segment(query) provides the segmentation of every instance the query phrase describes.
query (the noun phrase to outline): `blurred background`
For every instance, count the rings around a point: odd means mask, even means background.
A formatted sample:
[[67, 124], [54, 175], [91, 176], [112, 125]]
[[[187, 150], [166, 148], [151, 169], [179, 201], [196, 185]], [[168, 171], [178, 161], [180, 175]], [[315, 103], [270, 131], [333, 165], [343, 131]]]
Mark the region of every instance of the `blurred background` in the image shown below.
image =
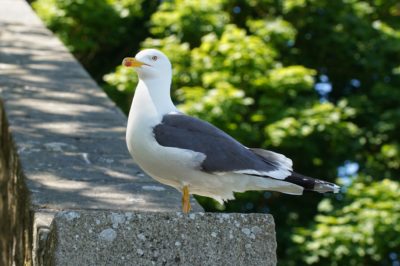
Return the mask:
[[396, 0], [247, 0], [181, 0], [171, 1], [141, 0], [37, 0], [30, 3], [49, 28], [54, 31], [92, 76], [124, 112], [128, 112], [137, 80], [136, 74], [132, 70], [120, 66], [123, 57], [135, 55], [142, 48], [158, 48], [167, 54], [173, 63], [173, 97], [181, 110], [210, 122], [224, 130], [249, 147], [261, 147], [285, 154], [293, 160], [297, 172], [338, 183], [344, 187], [338, 195], [310, 193], [300, 197], [268, 192], [249, 192], [236, 195], [237, 199], [222, 206], [209, 198], [196, 197], [207, 211], [224, 212], [254, 212], [271, 213], [275, 217], [278, 245], [278, 260], [280, 265], [383, 265], [400, 266], [400, 20], [400, 2]]

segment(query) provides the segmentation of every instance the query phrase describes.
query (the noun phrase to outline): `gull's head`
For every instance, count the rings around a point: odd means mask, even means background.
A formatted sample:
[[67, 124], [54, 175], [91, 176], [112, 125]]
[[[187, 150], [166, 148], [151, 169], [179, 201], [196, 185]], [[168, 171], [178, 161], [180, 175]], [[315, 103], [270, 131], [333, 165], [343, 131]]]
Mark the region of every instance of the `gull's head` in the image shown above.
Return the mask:
[[154, 49], [146, 49], [141, 51], [134, 57], [130, 57], [124, 58], [122, 64], [126, 67], [134, 67], [139, 76], [140, 79], [144, 80], [151, 79], [166, 78], [171, 79], [172, 72], [171, 68], [171, 64], [168, 58], [165, 54], [158, 50]]

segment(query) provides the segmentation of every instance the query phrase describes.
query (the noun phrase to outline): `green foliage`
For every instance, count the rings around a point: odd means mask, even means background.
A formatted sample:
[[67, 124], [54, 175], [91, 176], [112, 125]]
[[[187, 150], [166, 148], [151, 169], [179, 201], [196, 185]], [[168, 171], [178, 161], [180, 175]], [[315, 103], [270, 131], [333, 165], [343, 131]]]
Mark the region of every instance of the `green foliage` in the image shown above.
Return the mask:
[[139, 41], [144, 39], [147, 34], [147, 28], [143, 26], [155, 9], [157, 5], [157, 0], [148, 1], [138, 0], [92, 0], [88, 1], [82, 0], [37, 0], [32, 5], [38, 14], [49, 28], [55, 32], [74, 55], [98, 80], [102, 75], [120, 62], [122, 57], [132, 49], [137, 49], [139, 45]]
[[34, 3], [33, 5], [44, 21], [50, 28], [58, 33], [63, 42], [67, 43], [69, 49], [78, 56], [78, 59], [85, 61], [90, 59], [101, 49], [103, 45], [116, 45], [118, 41], [119, 31], [106, 26], [111, 24], [118, 29], [121, 27], [118, 14], [106, 1], [102, 0], [85, 1], [73, 0], [68, 1], [48, 0]]
[[294, 27], [290, 23], [286, 21], [281, 18], [275, 18], [273, 19], [268, 19], [248, 20], [247, 25], [251, 33], [258, 36], [263, 39], [264, 42], [269, 43], [276, 45], [280, 49], [284, 49], [294, 41], [296, 35], [296, 31]]
[[356, 181], [349, 187], [344, 199], [340, 202], [335, 202], [329, 199], [322, 200], [318, 207], [321, 213], [315, 217], [315, 224], [307, 228], [297, 228], [292, 238], [298, 245], [290, 249], [289, 254], [308, 264], [331, 265], [392, 265], [392, 261], [389, 257], [390, 253], [398, 253], [400, 249], [400, 202], [400, 183], [386, 179], [381, 181], [364, 184], [365, 180]]
[[218, 0], [211, 1], [197, 0], [179, 0], [175, 1], [163, 1], [158, 10], [153, 16], [151, 20], [152, 23], [151, 32], [155, 37], [162, 38], [172, 35], [176, 35], [181, 42], [188, 42], [193, 46], [197, 46], [200, 42], [201, 37], [208, 33], [213, 32], [220, 33], [228, 20], [228, 14], [222, 11], [222, 1]]
[[[311, 164], [315, 167], [324, 169], [320, 175], [335, 177], [338, 166], [348, 154], [348, 149], [357, 149], [360, 145], [348, 143], [345, 147], [341, 144], [349, 141], [349, 139], [354, 138], [359, 134], [359, 127], [348, 120], [355, 116], [355, 109], [348, 106], [347, 101], [343, 100], [336, 105], [328, 102], [323, 104], [318, 103], [308, 108], [302, 109], [296, 109], [281, 119], [264, 127], [267, 137], [265, 141], [265, 146], [274, 147], [278, 147], [281, 149], [289, 150], [297, 148], [302, 149], [302, 153], [298, 154], [292, 156], [295, 161], [305, 164], [311, 160]], [[312, 157], [304, 158], [303, 154], [312, 155]], [[313, 143], [317, 142], [322, 146], [316, 147]]]

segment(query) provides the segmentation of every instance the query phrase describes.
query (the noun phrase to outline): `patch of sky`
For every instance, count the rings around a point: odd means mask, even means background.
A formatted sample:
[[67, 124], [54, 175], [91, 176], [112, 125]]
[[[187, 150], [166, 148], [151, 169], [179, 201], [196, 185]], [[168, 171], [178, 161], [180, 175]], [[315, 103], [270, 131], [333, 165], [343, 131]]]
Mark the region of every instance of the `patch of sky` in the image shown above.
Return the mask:
[[389, 258], [392, 260], [397, 260], [398, 258], [398, 257], [397, 253], [393, 252], [392, 251], [389, 255]]
[[238, 14], [241, 12], [241, 8], [239, 6], [235, 6], [234, 8], [233, 6], [233, 13]]
[[355, 91], [359, 89], [362, 86], [361, 81], [355, 78], [351, 79], [350, 79], [343, 89], [343, 92], [346, 94], [350, 94]]
[[329, 77], [326, 75], [320, 75], [319, 78], [321, 82], [325, 83], [329, 82]]
[[288, 40], [286, 44], [288, 47], [293, 47], [295, 43], [294, 40]]
[[328, 101], [328, 97], [330, 93], [332, 90], [332, 85], [329, 81], [329, 77], [326, 75], [320, 75], [319, 78], [319, 82], [316, 83], [314, 88], [316, 90], [320, 97], [320, 102], [326, 102]]
[[351, 86], [355, 88], [358, 88], [362, 85], [361, 84], [360, 80], [356, 79], [351, 79], [350, 82]]
[[341, 188], [345, 191], [346, 189], [353, 181], [358, 172], [359, 168], [359, 164], [358, 163], [353, 161], [349, 160], [345, 161], [343, 165], [338, 167], [338, 175], [340, 182], [343, 187]]
[[351, 160], [346, 160], [343, 165], [338, 168], [338, 176], [341, 177], [348, 177], [355, 176], [357, 173], [359, 169], [359, 165], [357, 162], [349, 161]]
[[392, 262], [392, 266], [400, 266], [400, 262], [399, 258], [398, 253], [394, 252], [390, 252], [392, 253], [389, 253], [389, 257]]

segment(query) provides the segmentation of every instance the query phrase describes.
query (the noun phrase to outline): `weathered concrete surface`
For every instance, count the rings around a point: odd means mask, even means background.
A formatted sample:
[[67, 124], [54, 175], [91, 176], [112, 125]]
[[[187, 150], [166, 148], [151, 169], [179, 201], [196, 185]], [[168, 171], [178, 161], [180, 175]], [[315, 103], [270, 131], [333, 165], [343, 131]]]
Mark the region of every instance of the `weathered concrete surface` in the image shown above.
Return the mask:
[[[95, 209], [165, 211], [180, 210], [181, 196], [177, 191], [157, 183], [143, 173], [132, 161], [127, 151], [124, 138], [125, 132], [126, 118], [97, 85], [57, 38], [44, 26], [24, 0], [0, 0], [0, 97], [3, 101], [1, 112], [3, 118], [0, 122], [2, 131], [0, 191], [0, 265], [8, 265], [14, 263], [19, 265], [30, 258], [24, 253], [33, 245], [35, 249], [40, 250], [40, 234], [46, 232], [55, 211], [66, 209]], [[193, 202], [194, 209], [201, 210], [198, 204]], [[36, 238], [31, 242], [31, 230]]]
[[32, 241], [31, 227], [29, 221], [30, 220], [28, 192], [24, 182], [24, 178], [20, 167], [20, 163], [16, 154], [11, 136], [8, 130], [8, 125], [4, 111], [2, 107], [2, 103], [0, 100], [0, 265], [9, 265], [12, 261], [17, 265], [29, 264], [31, 260], [31, 250], [30, 248]]
[[67, 211], [57, 214], [53, 222], [45, 258], [44, 265], [189, 265], [276, 265], [276, 245], [274, 223], [271, 215], [261, 214], [236, 214], [196, 213], [185, 215], [178, 213], [148, 213], [126, 212], [90, 211]]

